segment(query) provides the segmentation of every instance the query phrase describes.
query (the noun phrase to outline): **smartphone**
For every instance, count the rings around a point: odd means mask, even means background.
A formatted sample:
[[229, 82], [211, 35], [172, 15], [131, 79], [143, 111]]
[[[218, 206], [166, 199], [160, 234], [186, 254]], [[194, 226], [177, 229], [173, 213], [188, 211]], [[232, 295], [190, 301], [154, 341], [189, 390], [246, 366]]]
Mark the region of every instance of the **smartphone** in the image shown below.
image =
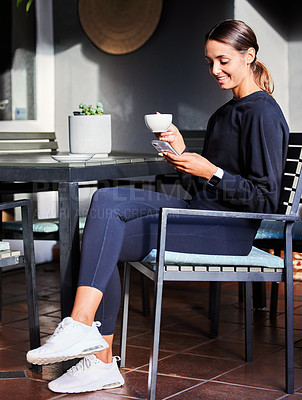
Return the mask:
[[159, 154], [160, 153], [167, 152], [171, 152], [176, 155], [180, 155], [176, 151], [170, 144], [170, 143], [164, 141], [158, 140], [152, 140], [151, 144], [155, 147]]

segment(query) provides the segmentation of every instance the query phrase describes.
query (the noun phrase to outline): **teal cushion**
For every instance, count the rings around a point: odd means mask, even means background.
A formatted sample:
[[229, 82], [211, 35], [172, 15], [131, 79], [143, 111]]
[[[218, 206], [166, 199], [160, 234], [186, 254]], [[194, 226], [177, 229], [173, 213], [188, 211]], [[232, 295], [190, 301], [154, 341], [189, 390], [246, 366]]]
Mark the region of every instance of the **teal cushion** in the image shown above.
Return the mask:
[[[33, 232], [38, 233], [50, 233], [57, 232], [59, 229], [58, 223], [54, 222], [38, 221], [34, 221], [33, 226]], [[2, 226], [4, 230], [17, 231], [22, 231], [22, 222], [20, 221], [7, 221], [2, 223]]]
[[[263, 220], [259, 228], [256, 236], [255, 239], [283, 239], [283, 235], [284, 223], [283, 221], [275, 221]], [[294, 223], [293, 232], [293, 239], [296, 240], [302, 240], [302, 221], [298, 221]]]
[[[165, 253], [165, 264], [170, 265], [174, 264], [181, 265], [220, 265], [227, 266], [225, 265], [234, 266], [254, 266], [272, 268], [284, 268], [284, 262], [282, 258], [278, 257], [254, 247], [253, 246], [251, 252], [246, 256], [218, 255], [198, 254], [182, 253], [167, 251]], [[156, 258], [157, 250], [153, 249], [143, 260], [143, 262], [148, 262], [152, 264], [156, 264]]]
[[80, 217], [79, 220], [79, 229], [82, 230], [83, 230], [86, 222], [86, 217]]
[[[33, 232], [36, 233], [53, 233], [58, 231], [59, 229], [59, 221], [57, 220], [35, 220], [33, 223]], [[15, 231], [22, 231], [22, 222], [20, 221], [6, 221], [2, 223], [2, 226], [4, 230]], [[86, 219], [86, 217], [80, 217], [79, 220], [79, 230], [83, 230], [85, 225]]]
[[0, 251], [10, 250], [10, 244], [9, 242], [1, 241], [0, 242]]

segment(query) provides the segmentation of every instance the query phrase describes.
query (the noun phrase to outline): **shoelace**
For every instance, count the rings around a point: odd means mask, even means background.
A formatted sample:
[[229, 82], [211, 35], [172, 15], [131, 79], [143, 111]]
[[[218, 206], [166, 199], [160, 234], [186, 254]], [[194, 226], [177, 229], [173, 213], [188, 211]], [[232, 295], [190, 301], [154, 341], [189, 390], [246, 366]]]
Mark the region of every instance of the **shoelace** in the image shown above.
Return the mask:
[[[47, 342], [51, 342], [51, 341], [55, 340], [56, 337], [63, 331], [65, 327], [67, 322], [66, 318], [59, 323], [53, 334], [47, 341]], [[67, 326], [75, 326], [77, 325], [76, 321], [70, 322], [72, 321], [68, 322]], [[96, 320], [95, 325], [96, 327], [100, 327], [101, 326], [101, 322], [97, 321]]]
[[73, 375], [77, 373], [78, 372], [84, 371], [84, 370], [89, 368], [92, 364], [91, 358], [88, 356], [84, 358], [83, 358], [75, 365], [71, 367], [67, 372]]
[[[98, 361], [97, 357], [96, 357], [93, 355], [89, 356], [85, 356], [87, 357], [81, 359], [78, 363], [70, 368], [67, 372], [73, 375], [79, 372], [81, 372], [89, 368], [92, 364], [96, 364]], [[113, 359], [117, 360], [115, 361], [119, 361], [122, 359], [118, 356], [114, 356]]]
[[48, 342], [50, 342], [54, 340], [64, 329], [65, 323], [64, 325], [64, 320], [60, 322], [55, 330], [53, 334], [47, 341]]

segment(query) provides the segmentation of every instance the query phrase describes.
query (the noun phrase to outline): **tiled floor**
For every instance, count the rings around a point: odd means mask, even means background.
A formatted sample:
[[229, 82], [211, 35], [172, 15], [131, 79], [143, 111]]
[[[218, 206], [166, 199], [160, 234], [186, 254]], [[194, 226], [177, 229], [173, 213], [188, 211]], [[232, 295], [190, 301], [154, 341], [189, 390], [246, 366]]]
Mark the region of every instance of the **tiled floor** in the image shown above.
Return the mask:
[[[302, 400], [302, 283], [295, 282], [295, 395], [286, 395], [284, 391], [284, 350], [283, 345], [285, 336], [283, 316], [282, 312], [284, 305], [281, 287], [277, 320], [271, 323], [267, 311], [254, 312], [254, 361], [248, 364], [244, 360], [244, 338], [243, 311], [238, 305], [237, 284], [223, 284], [219, 338], [213, 340], [209, 339], [209, 322], [207, 318], [208, 284], [166, 284], [164, 292], [164, 301], [157, 395], [159, 399], [187, 400], [206, 399], [293, 399]], [[24, 271], [5, 272], [3, 279], [3, 319], [0, 328], [0, 400], [40, 400], [65, 398], [78, 400], [83, 399], [101, 399], [106, 400], [129, 399], [146, 399], [147, 391], [147, 375], [150, 339], [151, 317], [144, 317], [141, 312], [140, 283], [135, 271], [132, 275], [131, 302], [126, 368], [122, 370], [125, 380], [125, 385], [118, 389], [73, 395], [61, 395], [50, 392], [47, 387], [47, 382], [61, 374], [61, 364], [43, 367], [43, 374], [32, 373], [25, 359], [25, 353], [29, 348], [25, 294]], [[38, 265], [38, 281], [41, 333], [44, 340], [52, 333], [60, 319], [59, 284], [58, 264]], [[119, 334], [120, 322], [118, 321], [117, 332], [115, 340], [115, 355], [119, 350]]]

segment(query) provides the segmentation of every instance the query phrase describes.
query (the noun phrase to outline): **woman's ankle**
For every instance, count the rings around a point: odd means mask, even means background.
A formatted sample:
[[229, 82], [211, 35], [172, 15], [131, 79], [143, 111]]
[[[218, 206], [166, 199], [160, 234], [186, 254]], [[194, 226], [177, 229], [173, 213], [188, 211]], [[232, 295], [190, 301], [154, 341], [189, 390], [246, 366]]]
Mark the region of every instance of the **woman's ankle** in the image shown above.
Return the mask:
[[107, 349], [95, 354], [96, 357], [100, 360], [105, 363], [112, 363], [113, 359], [112, 353], [111, 349]]
[[87, 316], [87, 315], [80, 312], [72, 312], [71, 317], [73, 320], [89, 326], [92, 326], [93, 320], [90, 316]]

